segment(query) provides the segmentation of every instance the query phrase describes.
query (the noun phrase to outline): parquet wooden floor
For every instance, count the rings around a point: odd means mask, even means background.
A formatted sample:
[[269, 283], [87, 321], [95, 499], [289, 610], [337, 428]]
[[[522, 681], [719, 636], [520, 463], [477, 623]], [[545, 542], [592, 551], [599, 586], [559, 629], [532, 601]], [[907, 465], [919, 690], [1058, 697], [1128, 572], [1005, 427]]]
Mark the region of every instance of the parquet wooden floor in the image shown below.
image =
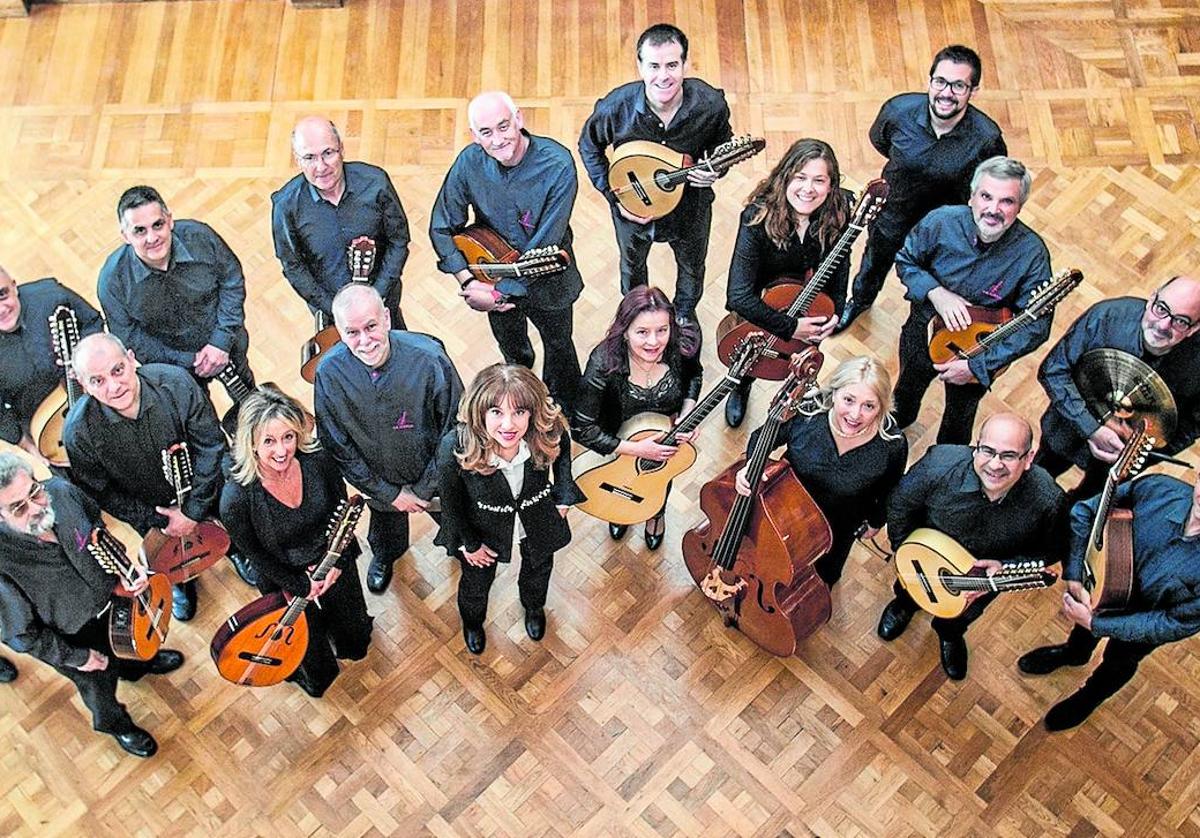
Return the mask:
[[[134, 760], [91, 731], [70, 683], [28, 657], [18, 657], [21, 679], [0, 689], [0, 830], [7, 835], [1006, 835], [1200, 835], [1200, 645], [1186, 641], [1155, 653], [1132, 684], [1075, 732], [1048, 736], [1038, 724], [1046, 709], [1078, 684], [1080, 672], [1027, 679], [1014, 668], [1019, 653], [1066, 634], [1051, 591], [999, 601], [971, 631], [971, 675], [959, 684], [944, 679], [927, 619], [889, 645], [873, 634], [893, 571], [858, 548], [834, 597], [834, 618], [789, 660], [774, 659], [723, 627], [684, 572], [678, 538], [696, 519], [699, 484], [734, 457], [745, 438], [714, 419], [703, 429], [699, 464], [675, 485], [665, 548], [650, 554], [636, 531], [614, 544], [600, 522], [573, 514], [574, 543], [558, 555], [545, 642], [525, 638], [513, 573], [502, 573], [492, 597], [488, 652], [477, 660], [464, 650], [454, 599], [457, 574], [422, 521], [389, 593], [368, 600], [377, 618], [373, 649], [318, 702], [289, 687], [250, 692], [218, 679], [206, 651], [216, 625], [250, 596], [225, 566], [203, 579], [200, 616], [171, 633], [189, 661], [178, 674], [121, 687], [123, 700], [163, 746], [154, 760]], [[854, 187], [876, 175], [881, 163], [865, 134], [881, 102], [895, 92], [921, 88], [932, 52], [949, 41], [973, 44], [985, 58], [984, 83], [975, 102], [1002, 124], [1011, 150], [1037, 173], [1023, 218], [1047, 239], [1056, 265], [1082, 267], [1088, 284], [1060, 307], [1054, 338], [1088, 305], [1109, 295], [1145, 290], [1200, 263], [1200, 3], [1195, 0], [508, 0], [349, 0], [343, 10], [297, 11], [282, 1], [36, 5], [31, 18], [0, 20], [0, 259], [20, 281], [54, 274], [92, 299], [100, 262], [119, 241], [112, 211], [120, 191], [138, 181], [158, 186], [177, 214], [212, 223], [244, 261], [253, 365], [259, 376], [311, 399], [297, 372], [297, 346], [310, 325], [304, 307], [283, 280], [270, 245], [269, 194], [292, 173], [287, 134], [298, 114], [328, 112], [341, 126], [349, 157], [386, 165], [405, 204], [415, 238], [404, 284], [409, 325], [441, 335], [465, 378], [498, 357], [481, 316], [467, 312], [438, 271], [425, 233], [431, 201], [456, 150], [469, 140], [464, 105], [480, 88], [506, 87], [524, 108], [529, 126], [571, 146], [598, 96], [633, 76], [632, 41], [648, 23], [673, 19], [692, 36], [691, 72], [726, 89], [739, 131], [767, 136], [769, 151], [720, 182], [701, 320], [710, 331], [722, 314], [725, 278], [740, 202], [792, 138], [814, 134], [832, 142]], [[584, 182], [573, 220], [586, 289], [575, 311], [580, 356], [596, 342], [617, 301], [616, 247], [603, 200]], [[826, 348], [831, 363], [863, 351], [893, 360], [904, 305], [892, 279], [880, 306]], [[1046, 402], [1033, 374], [1041, 354], [1014, 366], [984, 403], [1038, 417]], [[672, 284], [669, 250], [653, 252], [654, 281]], [[919, 422], [935, 426], [941, 403], [932, 390]], [[764, 414], [766, 388], [756, 388], [747, 427]]]

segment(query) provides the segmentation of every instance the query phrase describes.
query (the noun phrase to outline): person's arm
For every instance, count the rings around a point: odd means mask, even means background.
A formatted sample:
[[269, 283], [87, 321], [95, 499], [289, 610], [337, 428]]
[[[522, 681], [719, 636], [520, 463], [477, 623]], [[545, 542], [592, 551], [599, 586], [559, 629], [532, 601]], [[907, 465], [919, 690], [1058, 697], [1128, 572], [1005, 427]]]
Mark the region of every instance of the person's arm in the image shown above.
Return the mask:
[[1134, 643], [1148, 643], [1158, 645], [1185, 639], [1200, 632], [1200, 598], [1194, 596], [1186, 601], [1144, 611], [1094, 614], [1091, 621], [1091, 632], [1098, 637], [1111, 637], [1122, 641]]
[[1033, 518], [1031, 514], [1030, 532], [1034, 534], [1033, 548], [1025, 553], [1012, 555], [1003, 559], [1003, 563], [1019, 563], [1035, 561], [1041, 563], [1045, 567], [1066, 561], [1070, 546], [1070, 504], [1066, 495], [1057, 484], [1050, 481], [1054, 495], [1053, 502], [1045, 505]]
[[[457, 426], [457, 413], [463, 390], [463, 384], [453, 364], [443, 351], [426, 392], [426, 402], [431, 405], [431, 415], [436, 424], [425, 432], [436, 434], [437, 438], [441, 438]], [[431, 499], [438, 488], [438, 466], [435, 459], [431, 459], [425, 466], [421, 475], [411, 486], [412, 492], [425, 501]]]
[[304, 259], [304, 246], [297, 236], [295, 221], [285, 207], [288, 198], [280, 194], [274, 201], [272, 211], [272, 231], [275, 253], [280, 262], [283, 274], [298, 295], [313, 308], [325, 312], [331, 311], [332, 297], [321, 285], [311, 271]]
[[90, 650], [70, 643], [66, 636], [41, 621], [34, 612], [32, 606], [18, 587], [4, 576], [0, 574], [0, 630], [5, 643], [15, 650], [31, 655], [52, 666], [65, 667], [80, 667], [89, 660]]
[[471, 503], [463, 472], [454, 453], [457, 442], [457, 434], [451, 433], [441, 440], [435, 461], [438, 479], [438, 491], [442, 510], [438, 543], [442, 544], [452, 556], [460, 557], [464, 551], [472, 553], [478, 550], [483, 543], [483, 537], [472, 522], [470, 514]]
[[[1053, 319], [1053, 310], [1045, 312], [1024, 327], [1015, 331], [970, 360], [967, 365], [978, 381], [985, 387], [990, 387], [994, 375], [1000, 370], [1042, 345], [1049, 337]], [[1036, 251], [1031, 255], [1018, 286], [1016, 308], [1017, 313], [1026, 310], [1035, 291], [1051, 278], [1049, 255], [1044, 245], [1038, 240]]]
[[215, 269], [219, 277], [216, 326], [207, 343], [227, 353], [230, 352], [235, 340], [244, 327], [245, 317], [244, 306], [246, 297], [245, 282], [241, 262], [227, 244], [215, 231], [205, 225], [204, 229], [208, 235]]
[[897, 274], [906, 289], [905, 297], [912, 302], [925, 303], [931, 291], [943, 287], [928, 267], [936, 250], [942, 225], [934, 223], [927, 217], [911, 229], [896, 257], [895, 264]]
[[376, 196], [383, 222], [387, 244], [383, 261], [376, 270], [373, 285], [382, 298], [386, 299], [390, 290], [400, 284], [404, 267], [409, 255], [410, 231], [406, 215], [397, 193], [390, 179], [385, 173], [383, 183]]
[[945, 477], [945, 469], [936, 467], [932, 455], [936, 455], [936, 445], [899, 480], [888, 501], [887, 520], [889, 538], [894, 550], [924, 521], [923, 511], [932, 492]]
[[333, 455], [343, 475], [348, 482], [373, 499], [383, 503], [392, 503], [400, 493], [401, 487], [379, 477], [372, 472], [354, 441], [342, 429], [337, 417], [339, 407], [337, 397], [330, 392], [326, 376], [321, 375], [322, 371], [319, 367], [314, 384], [314, 409], [321, 443]]
[[123, 284], [115, 269], [115, 260], [110, 260], [102, 270], [98, 282], [97, 292], [110, 332], [120, 338], [141, 363], [161, 362], [191, 370], [194, 353], [173, 349], [154, 336], [145, 331], [134, 319], [126, 301], [127, 289], [123, 288]]
[[294, 596], [304, 596], [310, 591], [310, 579], [302, 569], [293, 567], [282, 562], [268, 550], [259, 538], [254, 526], [250, 495], [246, 487], [230, 482], [223, 489], [220, 501], [220, 519], [228, 531], [233, 543], [241, 554], [249, 559], [254, 567], [263, 577]]
[[452, 276], [467, 269], [468, 263], [453, 241], [453, 236], [462, 230], [467, 224], [470, 201], [467, 178], [461, 170], [462, 158], [461, 153], [446, 176], [431, 209], [429, 232], [432, 246], [438, 257], [437, 266], [439, 270]]
[[181, 511], [189, 518], [198, 521], [211, 517], [216, 511], [222, 479], [221, 462], [226, 450], [225, 438], [211, 402], [206, 395], [190, 377], [180, 376], [178, 383], [172, 382], [172, 395], [177, 401], [192, 461], [192, 486], [181, 507]]
[[689, 356], [680, 354], [680, 368], [682, 381], [681, 386], [685, 401], [697, 401], [701, 394], [703, 383], [703, 376], [704, 372], [698, 350], [696, 355]]
[[597, 349], [589, 357], [576, 397], [575, 413], [572, 419], [572, 434], [576, 440], [588, 448], [601, 454], [610, 454], [615, 450], [620, 441], [616, 436], [604, 430], [600, 425], [600, 419], [604, 409], [604, 402], [608, 392], [608, 377], [603, 372], [603, 352]]
[[608, 179], [609, 161], [604, 151], [613, 143], [613, 128], [606, 101], [598, 100], [592, 114], [582, 128], [578, 146], [581, 160], [593, 186], [603, 195], [610, 205], [615, 205], [618, 201], [609, 188]]
[[869, 130], [869, 139], [874, 148], [884, 157], [890, 159], [891, 153], [891, 136], [893, 125], [893, 102], [890, 100], [882, 106]]
[[568, 154], [563, 165], [547, 190], [544, 204], [537, 229], [533, 233], [527, 245], [528, 249], [532, 249], [545, 246], [559, 246], [565, 240], [578, 190], [577, 172]]
[[1195, 398], [1189, 403], [1181, 399], [1177, 400], [1177, 421], [1175, 430], [1164, 448], [1164, 452], [1170, 455], [1180, 452], [1190, 447], [1200, 435], [1200, 398]]
[[1098, 333], [1102, 317], [1089, 311], [1073, 324], [1057, 344], [1049, 350], [1038, 371], [1038, 379], [1049, 397], [1049, 409], [1055, 412], [1073, 427], [1082, 439], [1088, 439], [1101, 425], [1088, 409], [1086, 404], [1074, 381], [1073, 370], [1079, 358], [1090, 348], [1098, 346]]
[[559, 445], [559, 452], [552, 465], [553, 477], [552, 496], [556, 505], [560, 507], [570, 506], [583, 502], [586, 498], [573, 479], [571, 455], [571, 438], [568, 431], [564, 430], [560, 436]]
[[762, 256], [763, 249], [774, 246], [766, 233], [762, 223], [752, 226], [747, 223], [750, 213], [744, 212], [739, 227], [729, 270], [726, 299], [726, 308], [753, 324], [784, 340], [790, 340], [795, 332], [797, 319], [773, 308], [763, 301], [756, 287]]
[[907, 440], [901, 435], [899, 439], [900, 444], [889, 446], [885, 469], [882, 477], [874, 489], [868, 503], [865, 519], [871, 528], [878, 529], [887, 522], [887, 501], [903, 477], [908, 455]]
[[64, 442], [71, 465], [71, 479], [94, 499], [106, 511], [114, 517], [127, 523], [143, 535], [154, 527], [162, 528], [168, 525], [168, 519], [156, 511], [154, 506], [124, 492], [112, 481], [100, 455], [89, 436], [83, 430], [82, 413], [77, 421], [70, 421], [76, 415], [77, 405], [70, 415], [64, 431]]

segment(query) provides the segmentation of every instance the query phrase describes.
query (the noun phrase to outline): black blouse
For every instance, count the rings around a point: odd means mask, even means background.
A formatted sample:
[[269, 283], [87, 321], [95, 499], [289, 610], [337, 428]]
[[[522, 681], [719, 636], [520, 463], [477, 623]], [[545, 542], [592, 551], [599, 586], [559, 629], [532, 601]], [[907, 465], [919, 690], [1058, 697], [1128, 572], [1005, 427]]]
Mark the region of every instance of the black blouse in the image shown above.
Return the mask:
[[[797, 319], [774, 309], [762, 301], [761, 294], [768, 284], [784, 276], [803, 281], [807, 272], [816, 269], [827, 255], [816, 234], [823, 212], [831, 205], [828, 199], [812, 216], [803, 241], [793, 234], [783, 248], [778, 248], [767, 234], [764, 222], [753, 225], [749, 223], [761, 207], [753, 204], [746, 207], [741, 214], [739, 228], [728, 276], [726, 307], [752, 323], [783, 339], [790, 339], [795, 331]], [[843, 304], [849, 276], [849, 254], [847, 254], [827, 281], [823, 291], [832, 298], [839, 314]], [[847, 190], [841, 190], [849, 205], [853, 208], [853, 195]]]
[[[827, 410], [812, 416], [798, 415], [780, 428], [778, 439], [787, 443], [786, 456], [796, 475], [825, 515], [835, 533], [853, 532], [865, 521], [874, 528], [886, 523], [886, 501], [904, 473], [908, 452], [907, 440], [901, 435], [889, 440], [877, 434], [865, 444], [839, 455], [830, 425]], [[761, 428], [751, 435], [747, 451], [753, 450]]]
[[601, 343], [590, 354], [577, 398], [572, 434], [576, 441], [601, 454], [610, 454], [621, 441], [615, 434], [623, 422], [640, 413], [650, 412], [673, 416], [680, 411], [685, 400], [699, 398], [702, 384], [703, 370], [698, 357], [679, 356], [666, 359], [668, 369], [660, 381], [649, 387], [638, 386], [630, 380], [628, 356], [625, 352], [618, 369], [606, 373], [607, 359]]
[[[265, 489], [258, 479], [246, 487], [230, 480], [224, 487], [221, 499], [221, 518], [237, 547], [269, 583], [297, 596], [304, 596], [311, 588], [306, 568], [323, 560], [327, 547], [327, 527], [339, 501], [347, 497], [346, 488], [334, 459], [324, 448], [309, 454], [297, 452], [296, 458], [302, 473], [302, 498], [299, 507], [294, 509], [281, 502]], [[354, 561], [361, 552], [356, 539], [352, 541], [337, 563], [342, 566]]]

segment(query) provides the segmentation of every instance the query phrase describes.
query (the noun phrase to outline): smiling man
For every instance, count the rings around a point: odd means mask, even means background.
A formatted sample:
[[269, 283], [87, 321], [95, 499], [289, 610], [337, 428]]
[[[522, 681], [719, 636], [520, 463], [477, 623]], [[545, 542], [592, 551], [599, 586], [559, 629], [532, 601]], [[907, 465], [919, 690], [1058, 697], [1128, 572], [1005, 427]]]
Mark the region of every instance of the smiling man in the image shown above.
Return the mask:
[[[440, 270], [454, 276], [460, 287], [459, 294], [469, 308], [488, 313], [489, 324], [505, 362], [532, 368], [535, 358], [527, 323], [532, 322], [541, 336], [544, 353], [544, 380], [552, 396], [570, 415], [581, 375], [573, 339], [573, 305], [584, 287], [572, 246], [573, 234], [569, 223], [578, 188], [575, 165], [568, 150], [554, 140], [527, 132], [522, 114], [507, 92], [485, 92], [472, 99], [467, 111], [474, 142], [462, 150], [450, 169], [435, 200], [430, 221], [430, 235]], [[489, 227], [520, 253], [546, 246], [562, 248], [570, 261], [563, 270], [526, 280], [515, 278], [503, 285], [504, 295], [491, 284], [474, 279], [452, 238], [471, 222]]]
[[[904, 476], [890, 497], [888, 512], [888, 536], [896, 548], [917, 528], [929, 527], [945, 534], [963, 546], [977, 561], [977, 566], [998, 570], [1003, 562], [1038, 560], [1044, 565], [1059, 561], [1067, 550], [1067, 506], [1064, 494], [1048, 473], [1033, 464], [1036, 447], [1031, 426], [1022, 416], [998, 412], [983, 422], [976, 445], [934, 445]], [[968, 655], [964, 632], [998, 594], [990, 593], [977, 598], [960, 616], [951, 619], [933, 618], [932, 625], [939, 637], [941, 662], [948, 677], [959, 681], [966, 676]], [[898, 582], [894, 586], [895, 598], [887, 605], [877, 626], [878, 635], [889, 642], [902, 634], [918, 607]]]
[[896, 267], [912, 307], [899, 339], [900, 374], [895, 389], [895, 419], [899, 428], [908, 427], [917, 417], [924, 394], [935, 377], [945, 384], [945, 407], [937, 438], [938, 443], [965, 444], [970, 438], [978, 404], [1000, 370], [1041, 345], [1050, 335], [1052, 316], [1040, 316], [1025, 328], [1015, 331], [969, 361], [959, 360], [933, 365], [928, 352], [928, 324], [936, 313], [953, 330], [965, 329], [971, 322], [968, 305], [994, 309], [1006, 307], [1018, 313], [1026, 307], [1034, 291], [1050, 277], [1050, 258], [1043, 240], [1017, 218], [1030, 190], [1032, 178], [1023, 164], [1012, 158], [994, 157], [978, 165], [972, 178], [969, 204], [937, 208], [912, 229], [896, 259]]
[[696, 78], [686, 78], [689, 40], [681, 30], [668, 24], [655, 24], [642, 33], [635, 46], [640, 80], [621, 85], [598, 102], [582, 130], [578, 149], [590, 180], [610, 204], [620, 253], [622, 296], [634, 286], [648, 284], [647, 258], [653, 242], [668, 242], [674, 252], [678, 273], [674, 303], [678, 318], [693, 319], [704, 288], [705, 264], [710, 231], [715, 174], [695, 169], [688, 173], [688, 183], [680, 203], [671, 213], [657, 220], [632, 215], [619, 204], [609, 188], [607, 149], [634, 140], [654, 141], [698, 160], [732, 137], [730, 114], [723, 92]]
[[371, 286], [352, 284], [343, 288], [333, 299], [332, 312], [342, 343], [330, 350], [318, 365], [314, 385], [314, 405], [321, 443], [332, 451], [347, 482], [367, 496], [371, 513], [367, 540], [373, 554], [367, 575], [367, 588], [374, 593], [382, 593], [390, 584], [394, 563], [409, 547], [409, 514], [428, 510], [437, 488], [436, 454], [440, 439], [453, 426], [463, 388], [461, 379], [439, 340], [429, 335], [391, 329], [391, 317], [378, 293]]
[[1008, 153], [999, 126], [970, 103], [979, 87], [983, 68], [977, 52], [963, 45], [951, 45], [938, 52], [931, 63], [927, 91], [898, 94], [883, 105], [868, 134], [872, 144], [887, 160], [881, 175], [891, 186], [888, 201], [872, 226], [849, 301], [842, 310], [838, 331], [846, 328], [875, 301], [908, 233], [918, 221], [936, 207], [962, 203], [968, 196], [968, 184], [975, 167], [986, 159]]

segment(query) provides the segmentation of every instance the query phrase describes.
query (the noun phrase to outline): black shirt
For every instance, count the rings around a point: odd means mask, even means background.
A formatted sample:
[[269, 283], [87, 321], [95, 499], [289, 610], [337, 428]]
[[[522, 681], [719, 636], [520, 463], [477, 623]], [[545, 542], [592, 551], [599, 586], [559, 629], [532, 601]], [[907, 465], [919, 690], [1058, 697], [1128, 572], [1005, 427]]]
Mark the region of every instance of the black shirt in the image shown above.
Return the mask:
[[130, 524], [143, 535], [152, 527], [166, 527], [168, 519], [154, 510], [155, 506], [173, 506], [176, 501], [175, 492], [164, 473], [162, 451], [179, 442], [187, 441], [193, 468], [192, 488], [181, 508], [186, 516], [197, 521], [214, 516], [222, 481], [221, 462], [226, 450], [224, 437], [210, 401], [188, 373], [176, 367], [160, 364], [146, 364], [135, 371], [141, 383], [138, 416], [128, 419], [88, 395], [76, 403], [68, 415], [63, 438], [72, 466], [72, 477], [111, 515]]
[[15, 330], [11, 332], [0, 332], [0, 439], [16, 445], [25, 432], [29, 431], [29, 424], [38, 407], [56, 388], [64, 384], [64, 371], [56, 362], [48, 321], [57, 307], [63, 305], [73, 309], [78, 322], [80, 337], [101, 331], [104, 325], [99, 312], [81, 297], [51, 277], [16, 286], [21, 310]]

